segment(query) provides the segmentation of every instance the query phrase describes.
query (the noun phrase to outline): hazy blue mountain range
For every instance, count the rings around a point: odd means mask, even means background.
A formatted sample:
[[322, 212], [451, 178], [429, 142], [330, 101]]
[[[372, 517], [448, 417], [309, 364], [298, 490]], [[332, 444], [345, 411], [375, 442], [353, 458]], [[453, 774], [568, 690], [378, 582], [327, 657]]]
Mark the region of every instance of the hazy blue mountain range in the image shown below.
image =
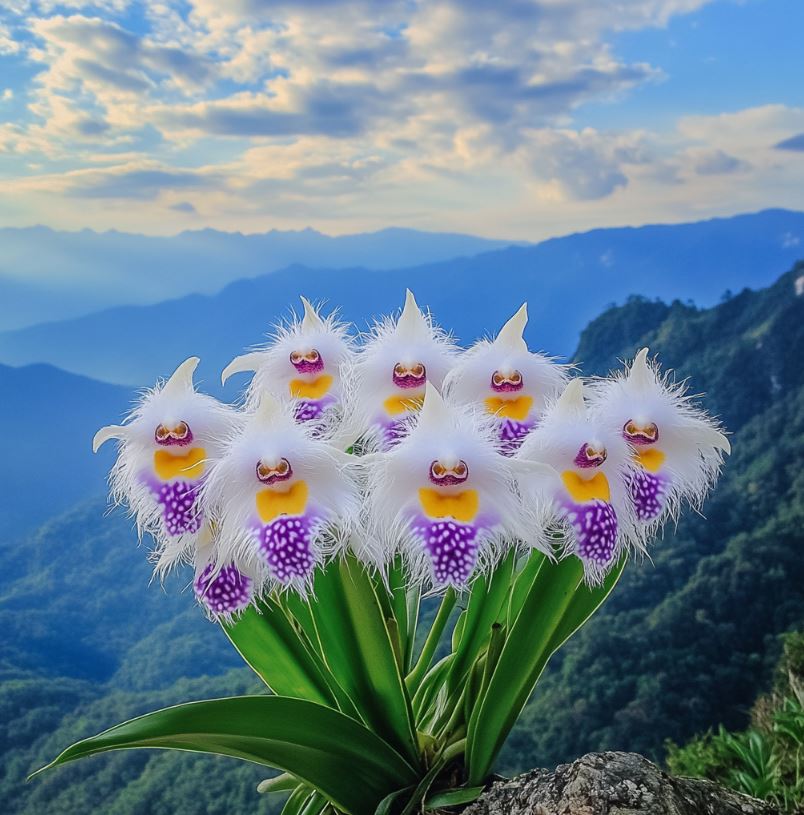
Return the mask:
[[[692, 386], [732, 432], [733, 451], [718, 487], [700, 515], [689, 513], [654, 546], [651, 561], [632, 563], [612, 599], [548, 669], [503, 754], [503, 769], [509, 772], [568, 760], [590, 749], [636, 749], [660, 757], [665, 737], [681, 740], [721, 721], [733, 727], [745, 726], [749, 706], [768, 677], [777, 652], [777, 633], [804, 624], [804, 478], [804, 367], [804, 296], [797, 296], [796, 281], [804, 275], [804, 263], [763, 291], [745, 291], [710, 310], [636, 299], [604, 313], [584, 331], [578, 351], [590, 373], [603, 373], [646, 342]], [[147, 710], [178, 701], [247, 692], [257, 687], [248, 669], [232, 669], [238, 663], [220, 631], [204, 620], [187, 591], [180, 593], [189, 575], [172, 578], [165, 590], [148, 581], [149, 567], [122, 512], [105, 517], [103, 500], [89, 502], [0, 548], [0, 742], [0, 793], [8, 811], [16, 815], [137, 815], [167, 811], [180, 815], [232, 815], [243, 812], [268, 813], [269, 804], [253, 792], [262, 770], [233, 760], [143, 751], [92, 758], [24, 785], [23, 777], [75, 739]]]
[[36, 323], [78, 316], [115, 305], [152, 303], [196, 292], [213, 293], [233, 280], [265, 274], [294, 263], [331, 268], [359, 265], [377, 269], [396, 268], [477, 253], [509, 245], [513, 241], [491, 240], [464, 235], [393, 228], [370, 233], [331, 237], [311, 229], [248, 235], [207, 230], [182, 233], [172, 237], [157, 237], [115, 232], [63, 232], [40, 226], [20, 229], [0, 228], [0, 329], [12, 329]]
[[[390, 271], [363, 269], [311, 269], [298, 264], [270, 274], [231, 283], [215, 295], [194, 295], [149, 306], [115, 308], [76, 319], [0, 333], [0, 361], [13, 365], [43, 362], [102, 380], [139, 386], [152, 383], [156, 376], [170, 373], [178, 362], [194, 353], [202, 358], [201, 374], [214, 392], [221, 368], [243, 348], [259, 342], [271, 323], [298, 302], [298, 293], [341, 306], [344, 317], [365, 328], [367, 318], [399, 307], [406, 286], [412, 288], [422, 304], [430, 307], [439, 321], [466, 342], [495, 329], [527, 298], [532, 318], [527, 333], [532, 345], [560, 355], [571, 355], [583, 327], [608, 305], [635, 294], [666, 300], [691, 299], [700, 305], [714, 305], [725, 291], [768, 285], [789, 267], [801, 250], [798, 235], [804, 236], [804, 213], [770, 210], [755, 214], [680, 225], [595, 230], [526, 247], [513, 247], [464, 258]], [[229, 395], [243, 383], [233, 381]]]
[[101, 451], [97, 457], [91, 453], [91, 438], [98, 427], [119, 416], [128, 406], [134, 394], [127, 389], [67, 373], [48, 365], [34, 365], [18, 368], [0, 365], [0, 461], [4, 462], [0, 470], [0, 547], [4, 546], [9, 535], [20, 530], [33, 528], [91, 494], [102, 490], [106, 474], [113, 459], [113, 450]]

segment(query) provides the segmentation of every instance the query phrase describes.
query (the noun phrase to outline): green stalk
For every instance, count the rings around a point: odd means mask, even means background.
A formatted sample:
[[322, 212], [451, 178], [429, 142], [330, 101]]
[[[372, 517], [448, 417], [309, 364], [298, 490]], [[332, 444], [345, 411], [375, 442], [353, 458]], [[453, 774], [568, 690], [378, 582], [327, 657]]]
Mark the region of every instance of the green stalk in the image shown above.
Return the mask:
[[409, 693], [413, 695], [419, 687], [422, 680], [429, 669], [438, 646], [457, 600], [457, 596], [453, 588], [449, 587], [446, 591], [439, 606], [437, 613], [426, 639], [419, 657], [414, 667], [408, 675], [405, 680]]

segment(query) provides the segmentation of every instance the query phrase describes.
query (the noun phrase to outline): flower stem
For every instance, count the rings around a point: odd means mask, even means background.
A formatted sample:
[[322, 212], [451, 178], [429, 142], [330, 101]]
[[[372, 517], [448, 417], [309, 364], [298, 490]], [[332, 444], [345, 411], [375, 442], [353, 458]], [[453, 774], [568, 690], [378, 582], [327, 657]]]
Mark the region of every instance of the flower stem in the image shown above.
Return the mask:
[[411, 694], [415, 693], [431, 664], [441, 638], [457, 600], [457, 596], [453, 588], [449, 586], [443, 597], [417, 662], [405, 680], [408, 690]]

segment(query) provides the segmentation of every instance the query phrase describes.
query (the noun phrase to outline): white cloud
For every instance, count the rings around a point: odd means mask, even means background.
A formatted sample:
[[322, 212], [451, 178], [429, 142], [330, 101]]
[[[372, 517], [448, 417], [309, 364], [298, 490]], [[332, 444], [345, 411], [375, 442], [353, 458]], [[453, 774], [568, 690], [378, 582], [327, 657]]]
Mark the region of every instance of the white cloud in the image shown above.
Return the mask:
[[[714, 116], [683, 117], [674, 129], [616, 131], [578, 126], [578, 112], [586, 103], [614, 103], [637, 86], [662, 78], [662, 67], [622, 59], [611, 45], [611, 32], [666, 24], [672, 16], [694, 11], [708, 0], [618, 0], [617, 4], [569, 0], [264, 0], [166, 0], [140, 5], [145, 21], [136, 30], [125, 27], [127, 0], [41, 0], [37, 4], [18, 0], [13, 28], [0, 29], [0, 44], [39, 69], [17, 94], [27, 100], [27, 116], [0, 124], [0, 152], [6, 157], [4, 191], [19, 191], [20, 220], [34, 207], [63, 224], [171, 229], [174, 214], [232, 228], [260, 228], [312, 220], [335, 231], [391, 223], [437, 226], [533, 236], [578, 218], [587, 223], [687, 217], [691, 195], [700, 211], [752, 201], [767, 191], [788, 200], [794, 180], [801, 180], [795, 150], [773, 148], [804, 132], [803, 111], [777, 105]], [[19, 156], [19, 175], [8, 174], [9, 156]], [[80, 208], [63, 205], [79, 195]]]

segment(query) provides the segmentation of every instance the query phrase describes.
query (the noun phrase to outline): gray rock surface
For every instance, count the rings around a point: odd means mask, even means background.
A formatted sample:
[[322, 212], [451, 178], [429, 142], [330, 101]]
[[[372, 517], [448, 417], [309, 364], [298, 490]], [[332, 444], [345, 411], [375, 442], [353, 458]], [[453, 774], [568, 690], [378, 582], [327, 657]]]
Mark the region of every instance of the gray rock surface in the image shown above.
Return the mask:
[[463, 815], [777, 815], [778, 810], [765, 803], [726, 789], [714, 783], [700, 779], [671, 777], [645, 758], [635, 753], [605, 752], [589, 754], [570, 764], [560, 765], [553, 771], [535, 770], [508, 781], [497, 782], [483, 797], [464, 811]]

